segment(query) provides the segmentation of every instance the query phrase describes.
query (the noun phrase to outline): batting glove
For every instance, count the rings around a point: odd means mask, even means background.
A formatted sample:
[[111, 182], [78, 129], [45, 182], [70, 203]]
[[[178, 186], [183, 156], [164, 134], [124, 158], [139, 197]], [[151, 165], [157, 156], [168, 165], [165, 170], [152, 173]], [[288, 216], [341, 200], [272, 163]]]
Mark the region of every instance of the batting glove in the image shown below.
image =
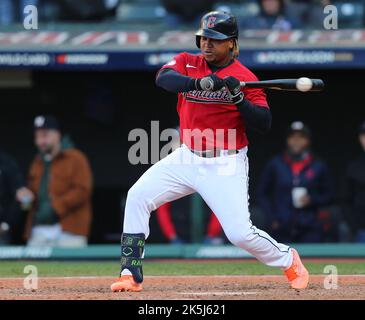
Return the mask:
[[212, 92], [221, 90], [225, 85], [224, 80], [220, 78], [214, 74], [209, 75], [209, 76], [195, 80], [195, 85], [197, 90], [200, 90]]
[[243, 92], [241, 90], [240, 81], [236, 78], [232, 76], [230, 76], [223, 79], [224, 83], [227, 88], [232, 100], [233, 104], [237, 104], [241, 102], [243, 100], [244, 96]]

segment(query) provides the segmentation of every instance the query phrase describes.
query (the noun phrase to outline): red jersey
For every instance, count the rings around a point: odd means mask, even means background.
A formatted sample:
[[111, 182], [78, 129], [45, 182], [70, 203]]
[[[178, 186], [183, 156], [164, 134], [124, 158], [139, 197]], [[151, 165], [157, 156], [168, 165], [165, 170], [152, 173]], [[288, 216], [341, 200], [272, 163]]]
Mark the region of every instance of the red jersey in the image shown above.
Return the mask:
[[[198, 150], [225, 149], [240, 149], [248, 145], [248, 141], [244, 122], [240, 113], [236, 105], [232, 104], [228, 90], [214, 92], [201, 91], [196, 90], [178, 94], [177, 110], [180, 118], [180, 132], [181, 142], [185, 144], [192, 149]], [[184, 52], [179, 54], [171, 61], [162, 67], [172, 69], [184, 75], [194, 78], [201, 78], [209, 75], [213, 73], [222, 78], [232, 76], [242, 81], [257, 81], [257, 77], [248, 69], [235, 59], [231, 64], [214, 72], [210, 69], [202, 54], [195, 55]], [[263, 89], [253, 88], [241, 88], [246, 98], [253, 104], [268, 108], [268, 104]], [[193, 136], [199, 132], [203, 132], [203, 141], [198, 144]]]

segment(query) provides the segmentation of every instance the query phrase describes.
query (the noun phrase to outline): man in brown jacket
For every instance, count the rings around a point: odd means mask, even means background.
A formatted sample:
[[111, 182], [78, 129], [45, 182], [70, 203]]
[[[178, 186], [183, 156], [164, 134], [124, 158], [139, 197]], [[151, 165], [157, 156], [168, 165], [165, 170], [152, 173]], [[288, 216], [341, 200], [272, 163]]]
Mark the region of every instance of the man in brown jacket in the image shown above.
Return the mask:
[[29, 172], [28, 183], [28, 188], [23, 190], [21, 197], [27, 196], [33, 204], [26, 221], [25, 236], [28, 241], [28, 245], [39, 246], [43, 245], [77, 247], [87, 245], [87, 237], [89, 233], [92, 213], [91, 203], [92, 185], [92, 173], [87, 159], [83, 153], [76, 149], [66, 145], [66, 137], [62, 137], [57, 119], [52, 116], [37, 116], [34, 121], [35, 137], [35, 143], [40, 152], [34, 159]]

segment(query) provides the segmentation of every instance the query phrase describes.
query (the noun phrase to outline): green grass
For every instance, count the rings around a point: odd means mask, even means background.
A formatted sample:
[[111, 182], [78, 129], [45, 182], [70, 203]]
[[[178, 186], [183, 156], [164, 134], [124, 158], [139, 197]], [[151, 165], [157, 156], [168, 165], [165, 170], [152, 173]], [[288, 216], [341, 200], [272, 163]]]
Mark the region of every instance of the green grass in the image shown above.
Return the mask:
[[[213, 261], [199, 262], [181, 260], [181, 262], [171, 261], [144, 261], [144, 271], [145, 275], [223, 275], [269, 275], [282, 274], [281, 269], [267, 267], [259, 262], [251, 261]], [[18, 261], [12, 262], [0, 261], [0, 277], [24, 277], [23, 269], [27, 265], [33, 265], [37, 267], [39, 276], [114, 276], [118, 275], [119, 266], [118, 262], [53, 262], [31, 261]], [[310, 262], [305, 264], [311, 274], [322, 274], [325, 266], [331, 264], [335, 265], [338, 269], [338, 274], [365, 274], [365, 264], [362, 262], [336, 262], [332, 263], [316, 262]]]

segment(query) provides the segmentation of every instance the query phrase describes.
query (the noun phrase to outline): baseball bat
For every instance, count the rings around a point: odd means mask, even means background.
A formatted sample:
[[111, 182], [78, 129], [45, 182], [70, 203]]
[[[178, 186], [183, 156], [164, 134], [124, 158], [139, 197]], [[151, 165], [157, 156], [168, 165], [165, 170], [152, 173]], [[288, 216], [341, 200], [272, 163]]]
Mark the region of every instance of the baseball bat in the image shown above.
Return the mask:
[[[275, 90], [296, 91], [300, 91], [297, 87], [297, 83], [298, 79], [278, 79], [274, 80], [270, 80], [250, 82], [241, 82], [241, 87], [262, 88]], [[312, 86], [308, 91], [314, 92], [315, 91], [322, 91], [324, 88], [324, 84], [323, 80], [319, 79], [310, 79], [312, 82]]]

